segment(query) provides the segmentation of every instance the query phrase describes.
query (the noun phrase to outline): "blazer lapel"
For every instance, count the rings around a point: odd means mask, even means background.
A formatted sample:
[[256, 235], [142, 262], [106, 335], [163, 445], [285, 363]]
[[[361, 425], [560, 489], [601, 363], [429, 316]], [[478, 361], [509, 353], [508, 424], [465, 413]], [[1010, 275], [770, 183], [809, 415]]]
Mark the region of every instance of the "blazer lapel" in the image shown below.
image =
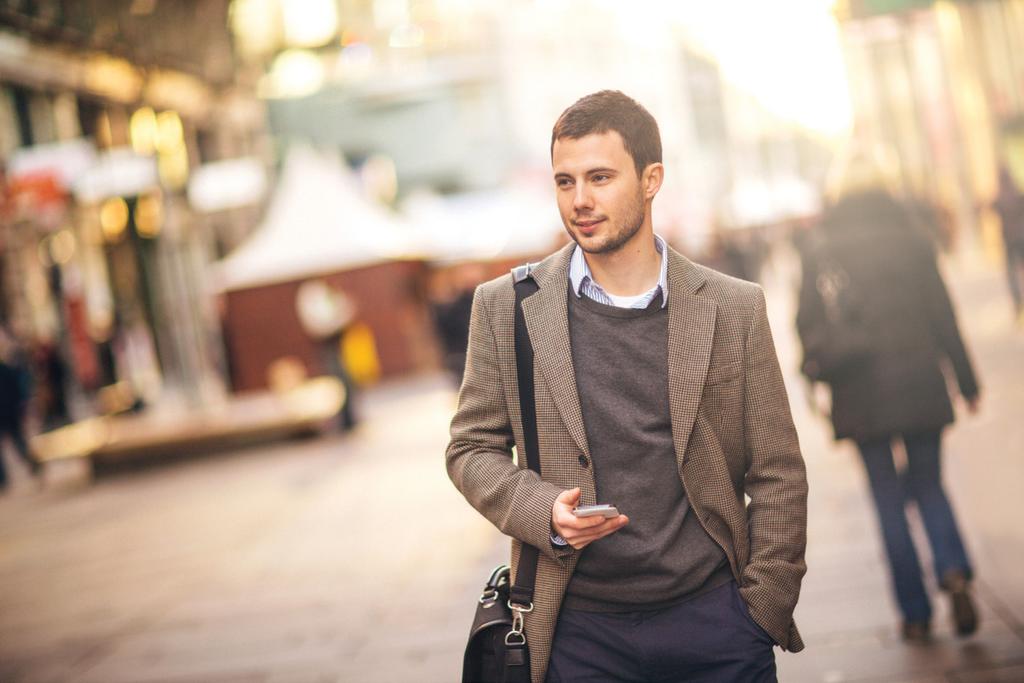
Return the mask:
[[568, 321], [568, 267], [575, 243], [570, 243], [552, 260], [544, 264], [533, 273], [539, 287], [538, 291], [523, 301], [524, 315], [535, 355], [535, 361], [543, 377], [564, 424], [579, 448], [590, 458], [573, 366]]
[[669, 319], [668, 337], [669, 398], [673, 437], [678, 469], [682, 472], [686, 449], [702, 396], [712, 349], [717, 311], [717, 305], [708, 299], [694, 295], [703, 285], [705, 280], [699, 269], [684, 257], [670, 248], [667, 278], [669, 291], [668, 298]]

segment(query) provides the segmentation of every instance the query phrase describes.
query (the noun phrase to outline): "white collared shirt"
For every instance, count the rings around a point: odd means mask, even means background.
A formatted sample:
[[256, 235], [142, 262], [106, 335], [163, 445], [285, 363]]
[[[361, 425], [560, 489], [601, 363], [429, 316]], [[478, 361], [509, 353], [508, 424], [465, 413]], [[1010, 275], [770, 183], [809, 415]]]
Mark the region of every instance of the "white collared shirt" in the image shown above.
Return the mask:
[[639, 295], [631, 296], [621, 296], [609, 294], [593, 279], [582, 249], [578, 244], [572, 254], [569, 271], [569, 278], [572, 290], [578, 297], [584, 295], [597, 302], [622, 308], [646, 308], [654, 299], [660, 291], [662, 295], [662, 309], [667, 305], [667, 253], [665, 241], [655, 233], [655, 247], [661, 258], [659, 280], [650, 290]]

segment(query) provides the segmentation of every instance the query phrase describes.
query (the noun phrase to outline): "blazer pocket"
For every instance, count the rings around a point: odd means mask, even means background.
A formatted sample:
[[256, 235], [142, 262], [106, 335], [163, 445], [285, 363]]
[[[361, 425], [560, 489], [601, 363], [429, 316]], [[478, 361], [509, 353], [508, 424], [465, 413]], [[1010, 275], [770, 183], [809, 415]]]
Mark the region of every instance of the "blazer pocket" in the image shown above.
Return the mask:
[[709, 368], [704, 385], [711, 386], [729, 383], [739, 378], [741, 369], [741, 361], [732, 361]]

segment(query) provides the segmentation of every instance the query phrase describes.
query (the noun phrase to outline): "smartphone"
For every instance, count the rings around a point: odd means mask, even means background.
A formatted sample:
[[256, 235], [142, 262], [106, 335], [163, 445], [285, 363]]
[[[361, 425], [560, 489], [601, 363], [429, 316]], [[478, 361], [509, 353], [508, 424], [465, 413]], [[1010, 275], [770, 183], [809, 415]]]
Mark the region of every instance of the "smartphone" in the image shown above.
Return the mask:
[[598, 505], [581, 506], [574, 509], [572, 513], [578, 517], [584, 517], [601, 516], [607, 518], [614, 518], [620, 515], [618, 510], [614, 505], [608, 504], [596, 504]]

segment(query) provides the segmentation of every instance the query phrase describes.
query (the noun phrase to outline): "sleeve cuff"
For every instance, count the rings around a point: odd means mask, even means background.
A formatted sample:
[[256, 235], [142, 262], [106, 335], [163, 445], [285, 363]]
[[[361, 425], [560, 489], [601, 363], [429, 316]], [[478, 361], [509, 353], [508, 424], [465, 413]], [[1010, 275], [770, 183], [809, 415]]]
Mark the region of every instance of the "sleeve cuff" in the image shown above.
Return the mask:
[[552, 529], [549, 536], [550, 544], [553, 554], [556, 559], [561, 560], [571, 555], [575, 550], [565, 539]]
[[563, 549], [569, 547], [568, 542], [556, 532], [552, 531], [549, 537], [552, 547], [559, 549]]

